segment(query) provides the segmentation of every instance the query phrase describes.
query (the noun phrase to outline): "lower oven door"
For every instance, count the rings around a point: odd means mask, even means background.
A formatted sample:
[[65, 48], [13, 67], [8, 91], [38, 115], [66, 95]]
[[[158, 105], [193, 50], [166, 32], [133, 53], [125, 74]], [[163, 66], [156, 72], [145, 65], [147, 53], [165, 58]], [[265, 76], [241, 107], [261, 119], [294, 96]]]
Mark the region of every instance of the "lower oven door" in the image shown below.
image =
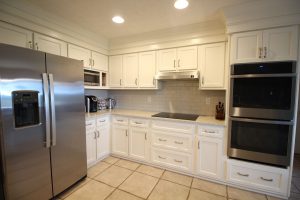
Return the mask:
[[229, 157], [264, 163], [281, 166], [290, 166], [291, 149], [291, 145], [293, 125], [293, 121], [283, 121], [263, 120], [257, 119], [235, 118], [231, 117], [229, 120], [229, 126], [228, 155]]

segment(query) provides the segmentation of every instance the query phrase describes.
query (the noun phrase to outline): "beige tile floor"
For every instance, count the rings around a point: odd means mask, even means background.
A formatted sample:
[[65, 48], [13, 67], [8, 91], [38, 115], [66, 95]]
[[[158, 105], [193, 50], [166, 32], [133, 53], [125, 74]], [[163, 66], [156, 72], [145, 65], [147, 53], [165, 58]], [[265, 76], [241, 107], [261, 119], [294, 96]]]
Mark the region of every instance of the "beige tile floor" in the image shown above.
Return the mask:
[[[165, 170], [113, 157], [108, 157], [89, 169], [87, 178], [59, 196], [60, 197], [56, 199], [75, 200], [140, 200], [146, 199], [153, 200], [279, 200], [279, 199], [260, 194], [242, 190], [191, 177]], [[292, 191], [290, 200], [300, 200], [300, 155], [295, 158], [295, 167], [292, 184]]]

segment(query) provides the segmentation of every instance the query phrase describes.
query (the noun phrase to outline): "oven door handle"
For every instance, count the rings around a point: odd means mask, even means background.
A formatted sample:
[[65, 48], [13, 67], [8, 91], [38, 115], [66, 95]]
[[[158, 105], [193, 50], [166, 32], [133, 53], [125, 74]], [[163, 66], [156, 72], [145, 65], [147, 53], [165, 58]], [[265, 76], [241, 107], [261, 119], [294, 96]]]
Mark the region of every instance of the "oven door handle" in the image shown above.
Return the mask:
[[231, 75], [231, 78], [261, 78], [276, 77], [274, 78], [279, 77], [295, 77], [298, 75], [295, 73], [282, 73], [278, 74], [252, 74], [236, 75]]
[[294, 123], [294, 121], [288, 121], [272, 120], [268, 120], [258, 119], [242, 118], [230, 117], [230, 120], [233, 121], [248, 122], [258, 123], [271, 124], [286, 125], [293, 125]]

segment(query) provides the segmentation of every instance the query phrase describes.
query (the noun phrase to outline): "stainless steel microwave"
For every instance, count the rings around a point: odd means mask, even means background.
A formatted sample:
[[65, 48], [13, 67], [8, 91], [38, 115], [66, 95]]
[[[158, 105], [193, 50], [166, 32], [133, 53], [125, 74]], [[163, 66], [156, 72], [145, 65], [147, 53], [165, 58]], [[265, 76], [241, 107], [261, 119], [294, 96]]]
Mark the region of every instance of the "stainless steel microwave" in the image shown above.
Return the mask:
[[100, 86], [100, 72], [97, 71], [87, 70], [85, 68], [84, 73], [84, 85], [89, 86]]
[[239, 64], [235, 64], [231, 66], [231, 78], [230, 101], [230, 116], [235, 117], [255, 118], [277, 120], [292, 120], [294, 116], [296, 73], [296, 62], [290, 61], [284, 62], [255, 63]]

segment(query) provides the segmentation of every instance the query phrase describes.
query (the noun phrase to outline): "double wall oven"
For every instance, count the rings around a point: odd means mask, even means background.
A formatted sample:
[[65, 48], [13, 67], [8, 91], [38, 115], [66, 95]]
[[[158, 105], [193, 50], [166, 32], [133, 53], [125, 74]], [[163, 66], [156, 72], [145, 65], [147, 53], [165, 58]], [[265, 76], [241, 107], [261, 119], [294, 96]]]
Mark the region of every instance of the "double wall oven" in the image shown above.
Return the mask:
[[229, 138], [228, 153], [229, 157], [247, 160], [279, 166], [289, 166], [291, 154], [291, 144], [294, 122], [295, 87], [296, 81], [296, 62], [271, 62], [268, 63], [235, 64], [231, 66], [230, 110], [229, 127]]

